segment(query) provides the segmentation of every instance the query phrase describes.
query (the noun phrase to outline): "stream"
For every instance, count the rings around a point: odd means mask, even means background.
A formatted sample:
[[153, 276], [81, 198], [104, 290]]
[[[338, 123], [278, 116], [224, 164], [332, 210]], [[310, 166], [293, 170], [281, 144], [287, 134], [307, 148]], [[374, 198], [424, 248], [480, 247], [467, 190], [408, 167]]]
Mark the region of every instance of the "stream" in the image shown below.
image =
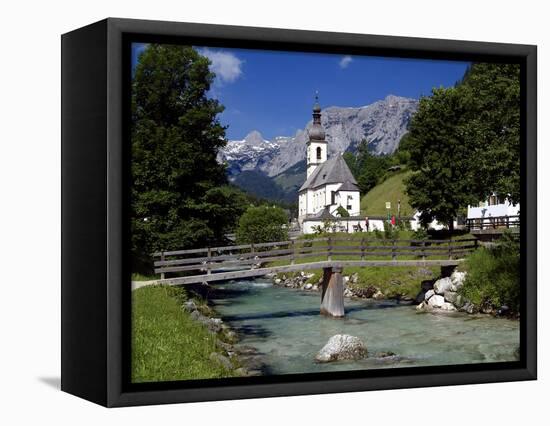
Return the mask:
[[[225, 322], [238, 332], [241, 338], [236, 346], [243, 348], [252, 347], [257, 351], [253, 361], [262, 364], [262, 374], [279, 374], [306, 373], [345, 370], [514, 361], [519, 343], [519, 321], [480, 315], [470, 315], [463, 313], [416, 313], [415, 306], [391, 301], [357, 300], [345, 299], [346, 317], [342, 319], [331, 319], [319, 315], [320, 293], [277, 287], [267, 277], [252, 280], [232, 281], [214, 285], [216, 294], [212, 301]], [[334, 334], [347, 334], [359, 337], [367, 345], [369, 356], [364, 360], [318, 364], [314, 360], [315, 355]], [[380, 352], [393, 352], [393, 356], [381, 357]]]

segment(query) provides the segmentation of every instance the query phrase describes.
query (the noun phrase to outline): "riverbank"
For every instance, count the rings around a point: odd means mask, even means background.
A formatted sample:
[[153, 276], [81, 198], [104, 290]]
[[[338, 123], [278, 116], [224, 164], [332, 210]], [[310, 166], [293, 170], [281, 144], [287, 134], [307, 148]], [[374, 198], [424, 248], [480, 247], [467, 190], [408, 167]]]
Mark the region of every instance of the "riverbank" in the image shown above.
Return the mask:
[[206, 303], [198, 298], [190, 299], [183, 288], [164, 286], [148, 286], [132, 291], [132, 379], [133, 383], [184, 380], [193, 380], [242, 376], [248, 374], [239, 361], [238, 352], [232, 347], [237, 340], [237, 336], [214, 312]]
[[[450, 276], [443, 277], [439, 276], [439, 268], [398, 267], [390, 268], [373, 268], [348, 268], [349, 272], [344, 277], [344, 297], [352, 299], [377, 300], [392, 300], [414, 304], [419, 312], [445, 313], [458, 311], [470, 314], [485, 314], [495, 316], [504, 316], [510, 319], [519, 319], [519, 315], [511, 310], [505, 305], [496, 307], [491, 305], [479, 306], [475, 305], [462, 294], [461, 289], [464, 285], [467, 272], [455, 270]], [[320, 292], [322, 280], [321, 271], [308, 273], [303, 271], [298, 273], [288, 274], [271, 274], [267, 276], [275, 286], [296, 289], [308, 292]]]

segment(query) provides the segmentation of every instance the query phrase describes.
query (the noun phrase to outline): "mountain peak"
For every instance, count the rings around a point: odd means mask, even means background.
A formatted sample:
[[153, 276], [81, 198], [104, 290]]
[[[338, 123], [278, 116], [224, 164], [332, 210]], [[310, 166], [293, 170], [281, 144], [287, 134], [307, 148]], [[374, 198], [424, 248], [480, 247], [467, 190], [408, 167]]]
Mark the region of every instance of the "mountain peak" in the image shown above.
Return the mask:
[[244, 140], [247, 145], [251, 145], [255, 146], [263, 144], [266, 142], [260, 132], [256, 130], [250, 131]]

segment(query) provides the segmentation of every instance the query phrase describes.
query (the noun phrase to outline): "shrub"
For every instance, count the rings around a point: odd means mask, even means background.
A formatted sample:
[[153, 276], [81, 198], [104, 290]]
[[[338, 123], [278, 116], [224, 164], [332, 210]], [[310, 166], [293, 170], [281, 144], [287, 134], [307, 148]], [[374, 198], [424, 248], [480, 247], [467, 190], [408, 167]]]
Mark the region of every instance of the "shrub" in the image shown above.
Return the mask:
[[422, 227], [420, 227], [415, 231], [413, 232], [412, 237], [413, 239], [418, 240], [425, 240], [429, 238], [429, 237], [428, 233], [426, 229]]
[[288, 221], [285, 211], [279, 207], [260, 206], [256, 207], [249, 207], [245, 213], [240, 217], [236, 235], [238, 243], [259, 243], [275, 241], [282, 241], [288, 239], [288, 231], [286, 226]]
[[399, 238], [399, 230], [390, 223], [386, 221], [384, 221], [384, 238], [390, 240]]
[[349, 217], [350, 215], [348, 211], [342, 206], [340, 204], [337, 209], [337, 214], [341, 217]]
[[486, 248], [482, 247], [468, 256], [466, 260], [465, 268], [468, 272], [464, 285], [459, 292], [479, 308], [486, 306], [497, 308], [505, 304], [514, 312], [519, 312], [520, 294], [520, 260], [519, 243], [509, 234], [505, 234], [494, 247]]

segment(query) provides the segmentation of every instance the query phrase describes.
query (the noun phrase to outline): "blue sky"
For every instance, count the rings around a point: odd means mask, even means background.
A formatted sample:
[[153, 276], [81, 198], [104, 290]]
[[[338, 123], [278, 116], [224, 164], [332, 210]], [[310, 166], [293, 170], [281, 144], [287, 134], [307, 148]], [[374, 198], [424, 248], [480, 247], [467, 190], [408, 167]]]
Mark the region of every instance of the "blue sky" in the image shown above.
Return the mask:
[[[353, 107], [363, 106], [384, 98], [390, 94], [414, 98], [430, 94], [432, 87], [450, 87], [461, 78], [469, 63], [465, 62], [389, 58], [327, 54], [283, 52], [237, 49], [227, 49], [196, 47], [199, 51], [212, 61], [211, 67], [217, 76], [210, 94], [218, 99], [226, 108], [219, 121], [228, 126], [227, 139], [243, 139], [251, 130], [258, 130], [267, 140], [277, 136], [291, 136], [311, 119], [311, 113], [315, 92], [319, 90], [319, 97], [322, 108], [330, 106]], [[135, 65], [138, 55], [146, 47], [141, 44], [132, 44], [132, 64]]]

